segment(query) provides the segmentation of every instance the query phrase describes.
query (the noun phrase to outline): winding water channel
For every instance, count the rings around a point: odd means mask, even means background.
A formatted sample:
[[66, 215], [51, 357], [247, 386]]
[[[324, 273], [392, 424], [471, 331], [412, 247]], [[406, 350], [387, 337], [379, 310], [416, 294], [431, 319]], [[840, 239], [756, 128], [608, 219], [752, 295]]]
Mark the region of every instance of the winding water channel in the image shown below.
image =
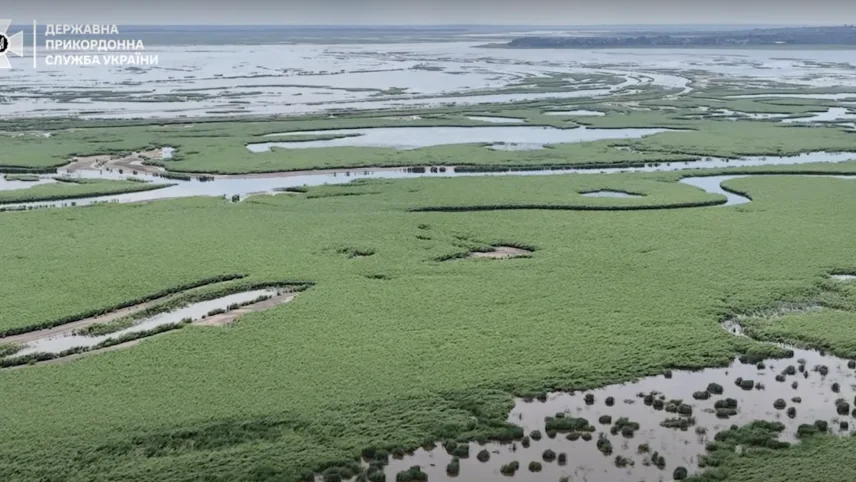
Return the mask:
[[[472, 172], [470, 168], [441, 167], [409, 168], [398, 167], [308, 171], [241, 175], [215, 176], [209, 180], [174, 180], [161, 177], [159, 173], [120, 173], [116, 170], [79, 169], [72, 171], [62, 169], [55, 175], [42, 176], [41, 182], [55, 182], [57, 177], [70, 177], [117, 180], [135, 178], [166, 186], [161, 189], [115, 195], [93, 196], [61, 201], [0, 204], [0, 211], [26, 210], [35, 208], [81, 206], [107, 202], [130, 203], [199, 196], [212, 196], [241, 199], [258, 194], [275, 194], [288, 187], [318, 186], [328, 184], [344, 184], [359, 179], [403, 179], [429, 177], [504, 176], [634, 173], [688, 171], [717, 168], [738, 168], [756, 166], [782, 166], [815, 163], [839, 163], [856, 159], [856, 153], [842, 152], [815, 152], [792, 156], [758, 156], [733, 159], [707, 158], [691, 162], [666, 162], [637, 167], [514, 170], [486, 172]], [[687, 176], [680, 181], [711, 193], [727, 196], [726, 206], [752, 202], [749, 198], [723, 190], [720, 184], [727, 180], [751, 175], [725, 176]], [[26, 188], [35, 183], [15, 181], [2, 181], [0, 190], [12, 190]]]

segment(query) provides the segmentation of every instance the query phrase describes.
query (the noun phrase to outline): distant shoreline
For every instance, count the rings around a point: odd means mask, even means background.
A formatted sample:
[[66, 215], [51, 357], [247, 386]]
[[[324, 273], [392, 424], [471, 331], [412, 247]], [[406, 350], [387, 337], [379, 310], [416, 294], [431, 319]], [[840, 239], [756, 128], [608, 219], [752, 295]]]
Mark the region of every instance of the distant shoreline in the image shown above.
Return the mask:
[[801, 44], [779, 45], [760, 44], [754, 45], [645, 45], [601, 46], [545, 46], [541, 47], [535, 46], [512, 46], [506, 43], [492, 43], [474, 46], [474, 48], [506, 49], [511, 50], [856, 50], [856, 44], [851, 45], [829, 44]]

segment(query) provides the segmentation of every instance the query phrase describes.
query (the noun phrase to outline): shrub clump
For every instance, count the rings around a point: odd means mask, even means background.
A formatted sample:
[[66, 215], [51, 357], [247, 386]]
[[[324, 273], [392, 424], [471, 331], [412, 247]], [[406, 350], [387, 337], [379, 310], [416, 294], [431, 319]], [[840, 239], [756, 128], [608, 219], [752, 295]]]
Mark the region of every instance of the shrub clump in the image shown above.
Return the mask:
[[587, 431], [594, 431], [594, 427], [589, 424], [588, 420], [584, 418], [566, 417], [554, 418], [556, 417], [549, 417], [546, 421], [546, 430], [551, 431], [561, 432], [578, 431], [582, 432]]
[[635, 431], [639, 430], [640, 426], [638, 423], [630, 421], [627, 417], [622, 417], [616, 420], [614, 425], [610, 429], [610, 433], [614, 435], [618, 434], [620, 432], [623, 436], [627, 437], [631, 437], [634, 435]]
[[803, 424], [798, 427], [797, 432], [797, 438], [803, 438], [808, 437], [816, 434], [826, 432], [828, 429], [828, 423], [825, 421], [819, 420], [812, 424]]
[[484, 449], [477, 454], [476, 458], [481, 462], [487, 462], [490, 458], [490, 454], [488, 450]]
[[612, 417], [609, 415], [602, 415], [599, 419], [599, 423], [607, 425], [612, 423]]
[[738, 404], [737, 400], [732, 398], [728, 398], [720, 400], [715, 402], [714, 407], [718, 409], [721, 408], [737, 408]]
[[545, 462], [551, 462], [555, 460], [557, 456], [556, 457], [556, 453], [552, 450], [548, 449], [543, 452], [542, 457]]
[[567, 454], [563, 452], [558, 454], [557, 461], [559, 465], [565, 465], [567, 462]]
[[774, 408], [781, 410], [786, 408], [786, 403], [784, 399], [780, 398], [776, 400], [775, 400], [773, 404]]
[[733, 454], [738, 447], [742, 447], [745, 452], [754, 448], [769, 449], [775, 450], [790, 447], [789, 443], [777, 440], [779, 433], [785, 429], [784, 424], [777, 422], [755, 421], [741, 427], [734, 425], [728, 430], [717, 433], [713, 442], [707, 443], [708, 454], [701, 456], [698, 463], [702, 467], [712, 467], [719, 466], [725, 458]]
[[370, 470], [366, 473], [368, 482], [386, 482], [386, 476], [383, 470], [378, 469], [374, 470]]
[[692, 417], [676, 417], [674, 418], [669, 418], [660, 423], [661, 426], [666, 428], [679, 429], [685, 432], [691, 426], [695, 424], [695, 419]]
[[697, 391], [693, 393], [693, 398], [697, 400], [708, 400], [710, 397], [710, 393], [706, 391]]
[[529, 436], [532, 440], [537, 441], [541, 440], [542, 439], [542, 435], [540, 431], [538, 430], [533, 430], [530, 434]]
[[511, 463], [505, 464], [500, 468], [500, 472], [504, 475], [514, 475], [517, 470], [519, 470], [519, 462], [513, 460]]
[[660, 469], [662, 469], [666, 466], [666, 462], [665, 457], [661, 455], [657, 450], [651, 456], [650, 463], [654, 465]]
[[427, 481], [428, 477], [426, 473], [422, 471], [421, 467], [417, 465], [412, 467], [406, 471], [399, 472], [396, 476], [396, 482], [410, 482]]
[[708, 392], [715, 395], [719, 395], [723, 393], [724, 391], [723, 387], [720, 385], [716, 383], [711, 383], [707, 386], [706, 391]]
[[540, 472], [542, 469], [542, 465], [541, 463], [536, 461], [531, 461], [533, 462], [530, 462], [528, 467], [530, 472]]
[[629, 458], [624, 457], [618, 454], [615, 458], [614, 463], [616, 467], [620, 468], [624, 468], [630, 465], [633, 465], [633, 461]]
[[614, 397], [610, 396], [606, 398], [605, 401], [606, 406], [613, 406], [615, 402], [615, 401]]
[[447, 440], [443, 445], [447, 452], [451, 454], [457, 447], [457, 442], [453, 440]]
[[673, 475], [673, 479], [676, 480], [682, 480], [686, 479], [688, 475], [688, 470], [684, 467], [678, 467], [674, 470]]
[[460, 459], [454, 456], [450, 463], [447, 465], [446, 470], [447, 474], [454, 476], [458, 475], [460, 471]]
[[451, 452], [451, 455], [456, 456], [460, 458], [469, 458], [469, 445], [464, 443], [461, 444], [458, 444], [456, 448]]
[[850, 404], [846, 401], [842, 399], [836, 400], [836, 410], [839, 415], [848, 415], [850, 412]]
[[604, 434], [600, 434], [596, 444], [599, 451], [605, 455], [611, 455], [613, 451], [613, 448], [611, 443]]

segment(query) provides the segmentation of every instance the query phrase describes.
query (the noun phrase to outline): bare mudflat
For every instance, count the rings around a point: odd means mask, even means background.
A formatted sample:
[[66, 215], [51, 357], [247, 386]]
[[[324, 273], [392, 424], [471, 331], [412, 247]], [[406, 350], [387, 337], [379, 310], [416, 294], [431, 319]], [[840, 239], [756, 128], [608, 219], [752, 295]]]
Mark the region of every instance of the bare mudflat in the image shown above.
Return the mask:
[[532, 252], [527, 250], [508, 246], [496, 246], [492, 251], [486, 252], [474, 252], [469, 254], [468, 258], [506, 259], [531, 256]]
[[72, 158], [70, 163], [61, 170], [67, 173], [90, 170], [105, 170], [126, 171], [130, 174], [137, 173], [155, 174], [164, 172], [163, 168], [156, 166], [145, 164], [145, 161], [167, 159], [173, 155], [173, 148], [166, 147], [159, 149], [153, 149], [146, 151], [129, 153], [124, 155], [112, 155], [106, 154], [102, 155], [82, 156]]

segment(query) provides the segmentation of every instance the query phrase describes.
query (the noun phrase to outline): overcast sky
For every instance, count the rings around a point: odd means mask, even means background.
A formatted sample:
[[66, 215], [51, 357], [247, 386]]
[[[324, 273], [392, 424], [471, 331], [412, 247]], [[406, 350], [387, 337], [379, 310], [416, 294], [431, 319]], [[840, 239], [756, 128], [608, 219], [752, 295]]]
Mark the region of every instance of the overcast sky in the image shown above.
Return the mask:
[[561, 25], [636, 24], [725, 24], [856, 24], [856, 0], [419, 0], [140, 0], [134, 1], [112, 0], [19, 0], [12, 2], [3, 2], [0, 17], [11, 18], [17, 23], [30, 23], [35, 18], [40, 24], [55, 23], [172, 24], [326, 24], [534, 24]]

